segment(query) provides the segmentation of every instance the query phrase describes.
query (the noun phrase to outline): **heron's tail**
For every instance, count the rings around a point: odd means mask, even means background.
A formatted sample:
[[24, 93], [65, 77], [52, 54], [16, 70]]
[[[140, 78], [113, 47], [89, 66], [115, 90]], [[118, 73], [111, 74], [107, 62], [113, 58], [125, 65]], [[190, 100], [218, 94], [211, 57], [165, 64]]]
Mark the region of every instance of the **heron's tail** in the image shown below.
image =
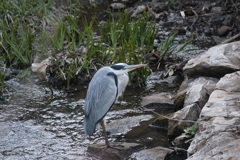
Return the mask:
[[94, 131], [95, 133], [96, 127], [96, 123], [90, 120], [88, 116], [87, 118], [85, 115], [84, 122], [84, 126], [85, 134], [90, 136], [93, 135]]

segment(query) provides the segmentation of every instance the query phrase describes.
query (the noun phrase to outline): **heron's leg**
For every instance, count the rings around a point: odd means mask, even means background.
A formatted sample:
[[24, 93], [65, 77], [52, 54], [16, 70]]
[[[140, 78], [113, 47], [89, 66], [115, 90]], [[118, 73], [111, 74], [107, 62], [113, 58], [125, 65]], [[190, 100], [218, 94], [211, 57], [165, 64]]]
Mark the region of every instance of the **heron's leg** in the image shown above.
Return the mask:
[[105, 138], [105, 142], [107, 146], [107, 147], [111, 147], [109, 143], [106, 131], [104, 121], [103, 119], [100, 123], [102, 127], [104, 136]]

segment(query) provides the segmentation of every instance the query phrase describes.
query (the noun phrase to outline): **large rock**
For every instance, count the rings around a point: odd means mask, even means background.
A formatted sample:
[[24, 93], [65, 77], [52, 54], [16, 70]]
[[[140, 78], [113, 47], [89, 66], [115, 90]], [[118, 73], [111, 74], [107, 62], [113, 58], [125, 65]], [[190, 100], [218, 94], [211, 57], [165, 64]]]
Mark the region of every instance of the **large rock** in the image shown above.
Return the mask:
[[201, 110], [200, 111], [200, 107], [196, 103], [192, 103], [194, 104], [189, 105], [178, 111], [174, 113], [174, 114], [171, 118], [168, 123], [168, 135], [171, 139], [172, 138], [176, 137], [182, 134], [184, 129], [185, 129], [192, 126], [198, 118]]
[[240, 41], [239, 41], [231, 43], [215, 46], [211, 48], [206, 52], [201, 55], [200, 55], [195, 58], [188, 61], [188, 62], [183, 69], [185, 73], [189, 76], [204, 76], [215, 77], [219, 78], [229, 73], [235, 72], [236, 70], [240, 70]]
[[120, 119], [114, 120], [107, 124], [106, 127], [107, 132], [110, 132], [110, 136], [115, 137], [119, 137], [117, 136], [123, 135], [127, 133], [132, 130], [133, 126], [134, 127], [140, 126], [140, 123], [144, 121], [147, 121], [153, 118], [153, 116], [151, 115], [141, 115], [137, 116], [127, 117]]
[[200, 114], [202, 106], [203, 107], [204, 106], [208, 99], [210, 93], [215, 89], [216, 83], [218, 79], [206, 77], [201, 77], [193, 80], [192, 79], [188, 80], [190, 83], [185, 80], [181, 86], [178, 93], [177, 94], [174, 101], [175, 105], [179, 107], [183, 106], [184, 107], [180, 110], [174, 113], [173, 117], [169, 120], [168, 125], [168, 137], [173, 138], [182, 134], [184, 130], [185, 129], [192, 126], [197, 120]]
[[198, 104], [201, 109], [204, 106], [208, 99], [208, 95], [205, 89], [203, 84], [197, 84], [199, 85], [195, 85], [191, 87], [190, 88], [186, 94], [185, 100], [184, 102], [184, 106], [190, 105], [196, 103]]
[[231, 74], [228, 74], [221, 78], [219, 82], [217, 83], [216, 88], [229, 92], [240, 92], [240, 71], [236, 72], [235, 72]]
[[232, 118], [232, 119], [221, 117], [216, 117], [214, 118], [213, 118], [209, 121], [201, 121], [199, 124], [199, 128], [198, 132], [195, 136], [195, 137], [190, 146], [188, 149], [188, 152], [193, 155], [188, 158], [188, 160], [200, 160], [225, 159], [238, 160], [240, 151], [240, 145], [239, 147], [240, 140], [239, 131], [238, 127], [240, 124], [239, 118]]
[[[219, 116], [224, 117], [240, 117], [240, 92], [233, 93], [229, 93], [225, 91], [221, 90], [215, 90], [211, 95], [207, 103], [206, 104], [203, 108], [201, 114], [201, 116], [206, 117], [215, 117]], [[240, 82], [240, 79], [239, 80]]]
[[214, 159], [228, 159], [235, 160], [239, 159], [240, 147], [239, 145], [240, 141], [240, 133], [239, 129], [240, 121], [240, 85], [239, 87], [240, 77], [239, 78], [240, 71], [230, 74], [228, 74], [219, 80], [219, 81], [216, 85], [217, 89], [211, 94], [208, 101], [205, 106], [204, 106], [200, 115], [201, 119], [198, 124], [199, 128], [188, 150], [189, 153], [192, 154], [188, 159], [189, 160]]
[[[201, 109], [205, 103], [208, 97], [215, 89], [216, 88], [216, 84], [218, 81], [218, 79], [217, 78], [207, 77], [198, 77], [200, 78], [192, 79], [185, 79], [183, 83], [181, 85], [174, 99], [174, 105], [177, 110], [181, 109], [182, 108], [187, 105], [197, 102], [199, 102]], [[199, 92], [198, 92], [194, 89], [197, 88]], [[186, 96], [186, 100], [185, 98]]]

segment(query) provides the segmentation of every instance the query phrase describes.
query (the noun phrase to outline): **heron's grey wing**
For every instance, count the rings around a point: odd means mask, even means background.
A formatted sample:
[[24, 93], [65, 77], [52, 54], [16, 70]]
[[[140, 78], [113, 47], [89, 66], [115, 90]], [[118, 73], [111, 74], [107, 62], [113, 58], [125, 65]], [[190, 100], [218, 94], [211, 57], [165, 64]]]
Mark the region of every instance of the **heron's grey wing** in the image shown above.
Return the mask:
[[94, 76], [89, 85], [88, 91], [85, 103], [85, 122], [84, 126], [85, 130], [88, 135], [92, 135], [95, 130], [96, 124], [100, 122], [114, 103], [116, 99], [117, 93], [117, 87], [116, 82], [113, 76], [106, 74], [96, 74], [98, 75]]

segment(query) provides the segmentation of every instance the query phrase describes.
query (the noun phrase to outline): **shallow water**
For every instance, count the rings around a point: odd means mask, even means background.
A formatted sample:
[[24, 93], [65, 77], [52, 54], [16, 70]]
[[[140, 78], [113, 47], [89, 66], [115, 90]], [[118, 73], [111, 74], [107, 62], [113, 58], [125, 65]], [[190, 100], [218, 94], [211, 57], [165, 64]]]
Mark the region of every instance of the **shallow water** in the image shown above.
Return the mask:
[[[38, 84], [36, 78], [31, 78], [24, 82], [19, 82], [13, 79], [6, 82], [7, 90], [4, 95], [5, 101], [1, 101], [0, 114], [0, 159], [9, 159], [7, 160], [35, 159], [101, 159], [101, 157], [97, 157], [88, 153], [87, 148], [90, 144], [97, 143], [104, 143], [104, 140], [99, 131], [90, 139], [84, 137], [83, 125], [83, 107], [86, 90], [86, 86], [84, 86], [74, 93], [70, 94], [62, 93], [58, 90], [54, 90], [54, 99], [47, 95], [43, 86]], [[110, 133], [109, 138], [110, 141], [117, 141], [134, 142], [142, 144], [147, 148], [154, 147], [160, 145], [166, 147], [170, 146], [166, 135], [166, 131], [160, 131], [148, 126], [154, 119], [154, 115], [143, 111], [139, 108], [142, 94], [145, 92], [140, 88], [128, 89], [125, 91], [124, 98], [121, 99], [122, 103], [114, 106], [106, 116], [107, 129]]]

